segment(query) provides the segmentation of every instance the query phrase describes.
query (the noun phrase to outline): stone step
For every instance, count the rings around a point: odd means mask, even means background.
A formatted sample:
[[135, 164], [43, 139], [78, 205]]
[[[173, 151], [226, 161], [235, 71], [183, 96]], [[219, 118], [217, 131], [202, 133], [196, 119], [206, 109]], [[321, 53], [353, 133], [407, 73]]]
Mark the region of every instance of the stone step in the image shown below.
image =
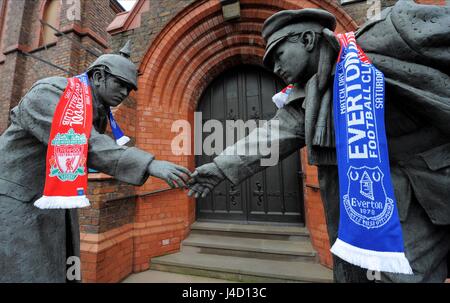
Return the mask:
[[309, 237], [309, 232], [305, 227], [299, 226], [281, 226], [277, 225], [247, 224], [226, 223], [208, 222], [200, 222], [198, 221], [191, 225], [191, 234], [218, 235], [248, 238], [268, 239], [279, 240], [301, 240]]
[[265, 260], [248, 258], [244, 258], [233, 256], [226, 256], [195, 253], [189, 253], [183, 251], [173, 254], [152, 258], [150, 268], [154, 270], [201, 276], [243, 282], [304, 282], [327, 283], [332, 282], [332, 271], [329, 269], [319, 264], [296, 261]]
[[258, 239], [216, 235], [192, 234], [182, 242], [182, 251], [190, 252], [194, 252], [206, 254], [213, 254], [262, 259], [273, 260], [293, 260], [309, 262], [317, 262], [317, 254], [312, 247], [311, 243], [305, 240], [301, 241], [294, 241]]

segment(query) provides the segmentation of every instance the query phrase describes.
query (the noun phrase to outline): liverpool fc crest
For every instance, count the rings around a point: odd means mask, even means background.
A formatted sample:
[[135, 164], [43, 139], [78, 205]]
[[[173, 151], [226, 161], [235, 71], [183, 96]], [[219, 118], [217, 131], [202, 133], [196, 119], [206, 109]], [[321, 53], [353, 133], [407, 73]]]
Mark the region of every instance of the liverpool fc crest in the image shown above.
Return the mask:
[[86, 173], [85, 166], [86, 160], [83, 153], [87, 139], [84, 134], [76, 134], [72, 128], [67, 133], [61, 134], [59, 132], [51, 142], [51, 144], [54, 148], [54, 152], [50, 160], [51, 167], [50, 170], [50, 178], [55, 176], [62, 181], [74, 181], [77, 177]]

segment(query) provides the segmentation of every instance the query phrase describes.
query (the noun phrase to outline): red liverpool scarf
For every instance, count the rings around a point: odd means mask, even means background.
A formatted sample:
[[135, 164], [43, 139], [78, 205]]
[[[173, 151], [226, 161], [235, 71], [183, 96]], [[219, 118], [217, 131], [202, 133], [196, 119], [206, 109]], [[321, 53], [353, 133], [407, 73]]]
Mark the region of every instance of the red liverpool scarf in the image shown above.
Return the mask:
[[87, 190], [87, 164], [88, 140], [90, 136], [92, 124], [92, 97], [88, 81], [87, 73], [68, 79], [68, 84], [59, 101], [54, 114], [47, 150], [46, 165], [46, 178], [43, 196], [34, 203], [35, 206], [42, 209], [65, 209], [86, 207], [90, 205], [89, 201], [85, 194]]

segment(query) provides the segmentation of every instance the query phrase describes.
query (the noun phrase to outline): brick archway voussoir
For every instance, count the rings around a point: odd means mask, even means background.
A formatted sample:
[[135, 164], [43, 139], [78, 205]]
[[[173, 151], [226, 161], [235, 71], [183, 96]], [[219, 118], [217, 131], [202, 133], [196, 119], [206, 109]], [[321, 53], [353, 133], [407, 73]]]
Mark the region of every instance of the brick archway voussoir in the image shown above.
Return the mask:
[[264, 49], [251, 46], [242, 46], [238, 45], [228, 49], [210, 58], [202, 64], [201, 68], [199, 68], [192, 74], [188, 83], [180, 92], [179, 98], [180, 102], [180, 110], [182, 111], [195, 109], [198, 101], [201, 95], [206, 88], [212, 81], [215, 78], [228, 69], [240, 64], [249, 64], [261, 66], [262, 59], [264, 54]]
[[264, 48], [263, 42], [261, 37], [254, 34], [232, 34], [234, 35], [229, 35], [224, 39], [218, 40], [206, 48], [202, 47], [202, 51], [193, 51], [186, 54], [186, 59], [180, 59], [180, 64], [172, 69], [172, 74], [168, 77], [169, 81], [160, 83], [164, 87], [162, 91], [170, 92], [168, 96], [168, 107], [173, 106], [173, 110], [178, 110], [180, 103], [176, 100], [177, 93], [182, 92], [189, 83], [191, 75], [196, 71], [205, 69], [205, 66], [208, 66], [210, 58], [215, 57], [222, 53], [228, 49], [239, 47], [249, 47], [257, 49], [263, 52]]
[[[164, 107], [173, 109], [184, 110], [195, 108], [196, 100], [201, 94], [207, 83], [211, 81], [212, 75], [218, 75], [215, 71], [220, 70], [224, 71], [225, 64], [219, 60], [230, 60], [226, 62], [234, 62], [239, 58], [261, 65], [261, 62], [254, 62], [257, 58], [261, 60], [264, 52], [260, 36], [248, 37], [245, 44], [242, 40], [240, 46], [238, 42], [242, 35], [235, 35], [237, 41], [228, 45], [224, 43], [233, 39], [224, 39], [222, 34], [235, 31], [246, 33], [248, 24], [243, 24], [253, 22], [254, 29], [260, 29], [265, 19], [277, 11], [285, 9], [296, 9], [308, 7], [319, 7], [327, 10], [336, 15], [338, 19], [338, 29], [347, 31], [356, 29], [356, 23], [339, 7], [331, 0], [273, 0], [262, 3], [258, 0], [241, 0], [242, 21], [231, 24], [223, 21], [219, 1], [204, 1], [194, 2], [179, 14], [165, 27], [152, 44], [142, 61], [140, 70], [144, 72], [139, 80], [140, 90], [149, 91], [141, 101], [161, 106], [162, 94], [171, 90], [170, 97], [164, 96], [164, 101], [170, 100]], [[217, 39], [219, 44], [223, 43], [223, 49], [217, 48], [209, 48], [200, 42], [203, 39]], [[213, 50], [221, 54], [217, 55], [209, 53]], [[199, 63], [198, 57], [204, 57]], [[190, 100], [191, 104], [186, 104], [186, 100]], [[211, 34], [206, 31], [214, 29]], [[233, 49], [227, 51], [226, 47]], [[226, 56], [227, 52], [233, 54]], [[240, 52], [235, 48], [241, 48]]]

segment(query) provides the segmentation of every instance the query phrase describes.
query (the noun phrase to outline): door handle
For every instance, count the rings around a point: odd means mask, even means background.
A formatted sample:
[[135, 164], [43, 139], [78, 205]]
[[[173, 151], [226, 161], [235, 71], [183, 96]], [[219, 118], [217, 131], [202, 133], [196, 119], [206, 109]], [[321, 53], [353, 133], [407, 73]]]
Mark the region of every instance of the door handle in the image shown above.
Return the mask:
[[261, 206], [263, 201], [262, 198], [264, 195], [264, 191], [262, 191], [262, 186], [260, 182], [258, 180], [255, 184], [257, 188], [257, 190], [253, 191], [253, 196], [257, 196], [258, 200], [257, 201], [257, 205], [260, 206]]
[[237, 204], [236, 197], [240, 196], [240, 191], [236, 189], [234, 185], [231, 185], [231, 188], [229, 192], [229, 197], [230, 195], [232, 205], [236, 205]]

